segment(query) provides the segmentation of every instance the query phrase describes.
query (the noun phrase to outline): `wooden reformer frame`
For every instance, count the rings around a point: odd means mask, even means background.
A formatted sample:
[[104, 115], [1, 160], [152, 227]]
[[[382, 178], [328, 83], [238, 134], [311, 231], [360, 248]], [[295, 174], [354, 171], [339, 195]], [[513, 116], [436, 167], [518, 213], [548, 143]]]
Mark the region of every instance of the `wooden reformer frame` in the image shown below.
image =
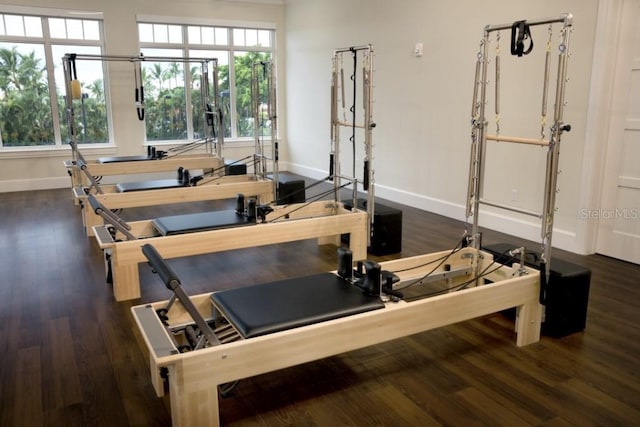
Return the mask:
[[[163, 396], [166, 389], [160, 370], [165, 370], [170, 396], [172, 422], [173, 426], [219, 425], [218, 386], [249, 377], [369, 346], [515, 307], [517, 311], [515, 326], [517, 346], [524, 346], [540, 340], [541, 307], [538, 301], [540, 276], [538, 271], [525, 268], [525, 274], [517, 263], [510, 267], [500, 266], [485, 276], [480, 285], [442, 295], [411, 301], [385, 302], [385, 308], [252, 338], [237, 340], [181, 354], [173, 345], [166, 329], [154, 311], [166, 307], [167, 301], [133, 307], [132, 312], [149, 352], [151, 381], [158, 397]], [[380, 263], [385, 270], [399, 271], [423, 265], [415, 270], [397, 273], [402, 282], [414, 281], [433, 268], [426, 264], [451, 253], [445, 251], [436, 253]], [[465, 248], [450, 257], [448, 263], [452, 269], [467, 267], [471, 270], [476, 259], [480, 261], [481, 267], [485, 270], [490, 267], [492, 256], [470, 248]], [[178, 298], [167, 313], [170, 326], [193, 322]], [[209, 293], [189, 298], [203, 318], [211, 320], [213, 311]], [[453, 279], [452, 286], [465, 281], [468, 277]], [[447, 274], [442, 266], [436, 273]]]
[[[96, 160], [85, 160], [84, 163], [92, 174], [100, 177], [133, 174], [138, 174], [175, 171], [180, 167], [191, 170], [195, 169], [210, 170], [220, 169], [223, 165], [223, 160], [211, 154], [206, 154], [185, 154], [175, 157], [167, 158], [160, 160], [139, 161], [104, 163], [100, 163]], [[74, 191], [91, 185], [90, 179], [82, 171], [77, 161], [71, 160], [64, 160], [63, 165], [67, 170], [71, 178], [71, 186]]]
[[340, 245], [340, 235], [350, 234], [349, 244], [352, 251], [354, 260], [365, 260], [367, 252], [366, 226], [368, 221], [366, 212], [346, 210], [340, 202], [328, 201], [318, 201], [310, 203], [274, 206], [273, 211], [266, 216], [266, 222], [253, 225], [167, 236], [160, 236], [156, 233], [150, 220], [130, 222], [131, 233], [137, 240], [120, 240], [124, 236], [118, 232], [115, 239], [108, 230], [108, 226], [93, 226], [96, 240], [111, 264], [113, 286], [115, 299], [119, 301], [140, 298], [139, 264], [147, 262], [139, 248], [144, 244], [152, 244], [166, 258], [182, 257], [317, 238], [319, 243]]
[[[258, 203], [271, 203], [275, 198], [272, 180], [262, 179], [254, 175], [231, 175], [204, 179], [196, 186], [191, 186], [163, 189], [128, 192], [118, 192], [115, 185], [101, 185], [102, 193], [94, 195], [101, 203], [110, 209], [119, 209], [150, 206], [155, 206], [174, 203], [183, 203], [214, 200], [233, 199], [238, 193], [257, 197]], [[95, 213], [93, 209], [88, 209], [86, 201], [87, 195], [83, 187], [74, 188], [73, 194], [76, 200], [85, 207], [82, 209], [83, 225], [88, 236], [94, 236], [94, 226], [104, 225], [103, 218]], [[154, 163], [152, 162], [139, 162], [143, 163]]]

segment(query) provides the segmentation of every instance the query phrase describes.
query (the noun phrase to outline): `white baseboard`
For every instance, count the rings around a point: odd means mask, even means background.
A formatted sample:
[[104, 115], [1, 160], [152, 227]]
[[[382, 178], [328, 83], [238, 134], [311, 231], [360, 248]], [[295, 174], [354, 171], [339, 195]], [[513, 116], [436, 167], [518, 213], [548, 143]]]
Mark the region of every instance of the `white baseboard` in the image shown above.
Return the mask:
[[[389, 187], [376, 184], [376, 195], [382, 198], [462, 221], [466, 221], [466, 206], [414, 193], [407, 192]], [[524, 220], [494, 212], [482, 211], [479, 223], [481, 228], [489, 229], [535, 242], [540, 242], [541, 224], [537, 222]], [[575, 253], [584, 254], [576, 243], [576, 233], [554, 227], [552, 243], [553, 247]]]
[[0, 192], [13, 192], [24, 191], [43, 190], [65, 188], [71, 188], [71, 181], [69, 177], [52, 177], [50, 178], [24, 179], [16, 180], [10, 180], [0, 181]]
[[[378, 197], [461, 221], [465, 221], [465, 206], [451, 202], [378, 184], [376, 184], [375, 190]], [[527, 221], [493, 212], [482, 212], [480, 218], [480, 227], [485, 228], [536, 242], [540, 242], [540, 223]], [[583, 248], [578, 246], [575, 232], [554, 228], [552, 243], [553, 247], [582, 255], [586, 254]], [[287, 165], [289, 171], [315, 179], [321, 179], [327, 175], [326, 171], [293, 164]]]

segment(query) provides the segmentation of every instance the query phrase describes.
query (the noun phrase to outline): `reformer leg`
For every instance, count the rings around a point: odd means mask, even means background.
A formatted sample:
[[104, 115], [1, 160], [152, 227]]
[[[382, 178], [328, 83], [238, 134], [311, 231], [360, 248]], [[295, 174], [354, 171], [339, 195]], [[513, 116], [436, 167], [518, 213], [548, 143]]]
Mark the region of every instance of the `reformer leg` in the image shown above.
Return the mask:
[[104, 222], [100, 216], [95, 213], [93, 209], [85, 202], [85, 208], [82, 210], [86, 235], [90, 237], [96, 236], [92, 227], [97, 226], [104, 225]]
[[352, 251], [354, 260], [363, 260], [367, 258], [367, 254], [368, 238], [367, 239], [368, 227], [357, 227], [356, 229], [352, 230], [349, 241], [349, 247]]
[[140, 298], [141, 295], [139, 277], [139, 268], [137, 263], [131, 264], [121, 265], [112, 258], [112, 269], [114, 294], [116, 301], [121, 301]]
[[542, 307], [539, 303], [538, 299], [534, 299], [521, 306], [517, 307], [516, 322], [516, 328], [517, 334], [516, 345], [520, 347], [528, 345], [538, 341], [540, 338]]
[[164, 392], [164, 382], [159, 369], [155, 362], [155, 360], [153, 356], [150, 351], [149, 358], [150, 374], [152, 385], [156, 393], [157, 397], [163, 397], [165, 393]]
[[188, 426], [219, 426], [219, 406], [217, 385], [200, 376], [200, 382], [196, 377], [202, 369], [196, 369], [189, 373], [193, 364], [186, 359], [182, 359], [169, 367], [169, 383], [171, 399], [171, 407], [172, 423], [173, 427]]
[[[349, 247], [352, 251], [354, 260], [363, 260], [367, 258], [367, 248], [368, 244], [367, 233], [367, 227], [362, 225], [358, 226], [350, 227]], [[317, 241], [319, 245], [330, 244], [340, 247], [341, 245], [341, 235], [331, 235], [329, 236], [325, 236], [319, 237]]]

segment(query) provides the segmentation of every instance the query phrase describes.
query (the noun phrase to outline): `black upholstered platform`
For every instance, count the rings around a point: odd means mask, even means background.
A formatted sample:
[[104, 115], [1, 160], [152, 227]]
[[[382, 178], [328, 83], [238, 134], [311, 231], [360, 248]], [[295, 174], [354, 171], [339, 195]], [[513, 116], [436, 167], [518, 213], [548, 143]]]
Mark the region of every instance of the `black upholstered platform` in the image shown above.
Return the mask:
[[119, 192], [125, 192], [142, 191], [159, 189], [163, 189], [183, 187], [184, 185], [181, 181], [176, 178], [168, 179], [153, 180], [134, 182], [129, 182], [116, 184], [116, 190]]
[[379, 297], [369, 295], [333, 273], [323, 273], [315, 275], [240, 288], [216, 292], [211, 295], [212, 303], [245, 338], [254, 337], [374, 310], [385, 308]]
[[246, 217], [237, 213], [233, 210], [225, 210], [223, 211], [216, 211], [172, 216], [160, 217], [152, 220], [152, 224], [159, 233], [165, 236], [170, 235], [181, 234], [225, 228], [255, 224], [255, 221], [247, 221]]
[[150, 155], [132, 155], [130, 156], [103, 157], [97, 159], [97, 163], [115, 163], [119, 162], [140, 161], [145, 161], [154, 159]]

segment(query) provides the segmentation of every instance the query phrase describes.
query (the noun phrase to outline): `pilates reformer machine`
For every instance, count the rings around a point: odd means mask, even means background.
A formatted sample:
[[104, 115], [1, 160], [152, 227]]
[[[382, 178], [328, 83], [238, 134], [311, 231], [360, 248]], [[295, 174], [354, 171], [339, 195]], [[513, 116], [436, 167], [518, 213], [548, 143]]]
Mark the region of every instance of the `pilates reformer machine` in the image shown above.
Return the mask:
[[[279, 185], [276, 92], [275, 71], [273, 62], [267, 61], [252, 65], [252, 102], [254, 117], [255, 152], [253, 156], [255, 175], [205, 176], [192, 185], [174, 187], [175, 181], [184, 182], [179, 172], [176, 180], [164, 180], [169, 188], [149, 189], [145, 182], [124, 183], [106, 186], [92, 182], [92, 186], [75, 189], [74, 195], [81, 200], [95, 187], [96, 198], [110, 209], [119, 209], [170, 203], [176, 200], [187, 201], [232, 198], [238, 193], [259, 196], [259, 203], [266, 203], [272, 200], [281, 201]], [[353, 206], [357, 206], [356, 198], [359, 182], [363, 182], [363, 188], [367, 193], [368, 201], [365, 209], [369, 216], [368, 237], [372, 233], [374, 185], [373, 175], [372, 130], [375, 126], [372, 120], [372, 64], [373, 50], [371, 45], [335, 50], [333, 58], [332, 83], [332, 108], [330, 167], [329, 176], [311, 186], [317, 185], [322, 181], [333, 180], [335, 201], [340, 202], [338, 189], [344, 187], [343, 180], [352, 184]], [[344, 126], [351, 130], [349, 141], [352, 146], [352, 177], [341, 172], [340, 131]], [[348, 54], [353, 57], [353, 69], [350, 79], [352, 83], [349, 116], [347, 116], [343, 63], [342, 57]], [[361, 137], [355, 131], [363, 131], [364, 149], [364, 171], [362, 180], [356, 178], [356, 138]], [[83, 209], [83, 224], [88, 235], [93, 235], [93, 226], [103, 224], [102, 218], [89, 209]], [[272, 153], [267, 156], [264, 140], [265, 120], [269, 123]], [[338, 103], [342, 103], [343, 117], [338, 119]], [[80, 169], [89, 177], [93, 176], [86, 165]], [[362, 94], [358, 95], [357, 86], [361, 78], [363, 89]], [[362, 62], [362, 73], [357, 69], [358, 57]], [[355, 104], [362, 97], [362, 111]], [[267, 168], [270, 160], [272, 172]], [[266, 120], [262, 112], [266, 110]]]
[[[339, 169], [338, 152], [340, 141], [337, 137], [332, 140], [331, 165], [331, 176], [314, 183], [310, 187], [330, 179], [334, 180], [333, 188], [317, 195], [309, 202], [280, 205], [277, 198], [266, 204], [262, 201], [238, 199], [235, 211], [209, 212], [132, 222], [122, 229], [123, 222], [100, 202], [105, 195], [88, 195], [94, 216], [103, 218], [109, 225], [92, 226], [97, 242], [104, 252], [107, 277], [111, 277], [116, 301], [140, 297], [139, 264], [145, 261], [140, 252], [140, 239], [144, 239], [144, 244], [152, 244], [167, 257], [172, 258], [280, 243], [317, 238], [320, 244], [333, 244], [340, 246], [340, 235], [350, 235], [349, 244], [356, 261], [366, 258], [369, 234], [370, 214], [355, 208], [346, 209], [338, 196], [341, 189], [351, 184], [355, 198], [358, 180], [355, 174], [355, 162], [353, 167], [354, 176], [334, 172]], [[265, 162], [270, 159], [277, 163], [277, 117], [275, 107], [275, 86], [272, 63], [260, 63], [253, 67], [253, 93], [256, 124], [258, 129], [260, 104], [266, 103], [268, 120], [270, 121], [273, 151], [270, 158], [264, 152], [264, 145], [260, 135], [265, 132], [261, 129], [256, 131], [256, 150], [255, 157], [256, 173], [267, 173]], [[360, 52], [366, 52], [367, 56], [365, 71], [368, 98], [371, 92], [370, 65], [371, 46], [364, 48], [352, 48], [341, 52], [350, 52], [355, 56]], [[266, 79], [266, 102], [260, 94], [260, 79]], [[368, 163], [364, 169], [368, 174], [372, 174], [372, 167]], [[319, 200], [333, 193], [333, 200]], [[372, 180], [368, 180], [369, 190], [373, 188]], [[350, 140], [355, 147], [355, 134]], [[369, 134], [366, 145], [371, 146]], [[352, 78], [355, 86], [355, 69]], [[273, 170], [277, 175], [277, 165]]]
[[[152, 245], [144, 245], [142, 251], [153, 269], [173, 293], [169, 300], [132, 307], [132, 313], [149, 351], [151, 381], [158, 396], [164, 396], [166, 380], [170, 396], [173, 426], [219, 425], [218, 387], [222, 396], [227, 396], [239, 380], [459, 322], [513, 307], [517, 308], [517, 346], [524, 346], [539, 340], [541, 309], [539, 302], [539, 272], [514, 264], [510, 267], [494, 263], [490, 254], [482, 254], [470, 247], [380, 263], [365, 261], [365, 271], [353, 270], [348, 252], [343, 252], [337, 273], [326, 273], [198, 295], [189, 297], [182, 287], [179, 277], [163, 259]], [[402, 289], [432, 286], [424, 297], [402, 298]], [[475, 261], [480, 261], [481, 276], [474, 277]], [[472, 286], [479, 279], [480, 285]]]
[[[102, 204], [106, 194], [87, 194], [93, 218], [100, 218], [106, 225], [94, 225], [92, 228], [98, 244], [104, 252], [107, 279], [113, 284], [115, 298], [119, 301], [140, 297], [139, 264], [145, 261], [139, 249], [142, 244], [151, 244], [160, 249], [165, 257], [173, 258], [317, 238], [319, 244], [341, 245], [340, 239], [342, 235], [349, 235], [349, 245], [356, 260], [363, 260], [367, 255], [369, 214], [356, 209], [347, 209], [338, 199], [337, 193], [351, 183], [356, 188], [357, 178], [341, 174], [338, 178], [344, 181], [302, 203], [281, 204], [278, 198], [265, 203], [266, 198], [246, 197], [238, 190], [235, 209], [222, 211], [171, 216], [127, 223], [112, 211], [114, 203]], [[277, 117], [275, 105], [275, 84], [272, 63], [257, 63], [253, 68], [252, 91], [256, 128], [263, 128], [260, 108], [266, 108], [272, 140], [272, 157], [265, 154], [263, 138], [264, 129], [256, 129], [256, 151], [254, 155], [255, 173], [265, 177], [268, 170], [266, 162], [273, 160], [273, 173], [277, 176]], [[332, 194], [334, 200], [320, 200]], [[325, 179], [311, 184], [307, 188], [322, 183]], [[151, 192], [145, 190], [137, 196], [143, 196]], [[260, 193], [248, 191], [243, 194], [255, 195]], [[272, 191], [275, 180], [268, 182]], [[192, 189], [207, 188], [205, 184]], [[332, 154], [332, 162], [338, 158]], [[266, 82], [261, 89], [260, 81]]]
[[[354, 259], [348, 250], [338, 249], [338, 271], [191, 296], [185, 293], [179, 278], [153, 245], [144, 245], [141, 251], [161, 280], [172, 293], [170, 300], [132, 307], [132, 312], [149, 352], [151, 382], [159, 397], [170, 391], [172, 425], [219, 425], [220, 395], [227, 397], [239, 380], [497, 312], [516, 307], [515, 329], [517, 346], [524, 346], [539, 341], [544, 297], [543, 283], [548, 272], [529, 268], [525, 264], [525, 248], [508, 251], [496, 257], [481, 250], [477, 216], [481, 199], [484, 144], [487, 140], [503, 140], [544, 146], [550, 149], [546, 178], [554, 188], [560, 134], [568, 129], [562, 122], [568, 38], [573, 16], [567, 14], [557, 18], [486, 27], [474, 83], [473, 120], [468, 216], [475, 215], [472, 234], [466, 228], [462, 239], [453, 250], [379, 263], [366, 261], [354, 267]], [[527, 49], [523, 43], [530, 39], [529, 26], [557, 23], [562, 25], [555, 116], [550, 140], [491, 136], [485, 133], [486, 122], [484, 111], [488, 58], [485, 49], [490, 33], [512, 29], [514, 55], [522, 56]], [[550, 191], [545, 193], [544, 244], [550, 244], [555, 199]], [[548, 87], [549, 54], [545, 68], [545, 94]]]
[[[141, 54], [136, 56], [78, 54], [68, 53], [62, 57], [65, 81], [65, 102], [72, 159], [63, 162], [71, 178], [72, 188], [94, 185], [103, 176], [172, 171], [180, 167], [188, 169], [203, 169], [208, 170], [218, 168], [224, 162], [222, 152], [224, 141], [224, 135], [222, 121], [222, 109], [219, 103], [217, 75], [217, 60], [208, 58], [196, 58], [146, 57]], [[204, 136], [200, 139], [165, 150], [159, 150], [149, 144], [146, 154], [127, 156], [103, 157], [96, 160], [87, 160], [82, 157], [78, 148], [74, 101], [82, 99], [81, 83], [78, 79], [76, 61], [129, 62], [133, 64], [135, 85], [135, 100], [136, 112], [139, 120], [144, 120], [145, 114], [144, 88], [142, 78], [142, 63], [146, 61], [155, 62], [178, 62], [186, 64], [199, 64], [201, 69], [200, 80], [202, 110], [205, 116]], [[212, 67], [213, 94], [211, 94], [209, 68]], [[87, 176], [89, 168], [94, 175]], [[196, 150], [201, 151], [196, 154], [188, 154]]]
[[[350, 235], [355, 241], [349, 243], [357, 260], [365, 259], [372, 215], [354, 208], [347, 209], [339, 199], [338, 195], [341, 189], [351, 184], [355, 199], [358, 180], [353, 162], [353, 177], [340, 172], [339, 151], [340, 141], [336, 127], [349, 125], [348, 120], [338, 124], [331, 122], [335, 130], [332, 143], [330, 176], [309, 186], [313, 186], [329, 179], [334, 179], [333, 189], [316, 195], [311, 202], [297, 203], [280, 206], [278, 197], [265, 204], [264, 196], [250, 205], [251, 197], [246, 204], [238, 203], [235, 211], [209, 212], [171, 217], [171, 227], [159, 224], [161, 219], [131, 222], [131, 236], [118, 229], [110, 229], [122, 222], [107, 214], [110, 209], [125, 206], [112, 203], [113, 198], [104, 194], [89, 195], [92, 209], [86, 209], [85, 217], [96, 223], [107, 221], [109, 225], [95, 225], [91, 227], [100, 247], [104, 251], [107, 274], [113, 283], [115, 299], [122, 300], [140, 297], [139, 271], [138, 264], [143, 261], [139, 252], [139, 239], [153, 239], [149, 243], [158, 246], [165, 256], [174, 257], [187, 256], [278, 243], [317, 238], [320, 244], [339, 244], [340, 235]], [[275, 87], [273, 65], [267, 62], [256, 64], [253, 69], [253, 93], [256, 128], [260, 122], [260, 105], [266, 105], [267, 117], [270, 122], [273, 151], [270, 158], [265, 153], [262, 139], [263, 129], [256, 130], [256, 145], [255, 162], [257, 174], [266, 175], [267, 169], [265, 165], [268, 160], [273, 160], [275, 174], [277, 174], [277, 118], [275, 106]], [[371, 156], [371, 138], [370, 131], [373, 127], [370, 117], [371, 75], [371, 46], [340, 50], [336, 55], [349, 52], [355, 59], [358, 54], [366, 56], [363, 77], [367, 102], [365, 106], [366, 117], [365, 124], [368, 135], [365, 139], [368, 154], [365, 160], [365, 180], [370, 195], [373, 191]], [[260, 95], [260, 79], [266, 79], [266, 96]], [[140, 205], [139, 197], [147, 195], [149, 190], [136, 195], [135, 204]], [[354, 69], [352, 77], [355, 98], [356, 71], [354, 58]], [[333, 201], [318, 200], [333, 192]], [[236, 192], [250, 195], [261, 194], [248, 191]], [[349, 139], [355, 147], [355, 133]], [[351, 109], [355, 121], [355, 101]], [[268, 209], [261, 214], [257, 213], [260, 208]], [[257, 227], [242, 227], [248, 223]], [[123, 199], [125, 193], [117, 195]], [[332, 90], [337, 94], [335, 85]], [[194, 188], [206, 188], [200, 185]], [[164, 248], [169, 248], [168, 255]]]
[[[176, 178], [147, 181], [128, 182], [109, 185], [100, 185], [93, 175], [94, 165], [89, 166], [80, 152], [76, 152], [78, 169], [85, 174], [91, 185], [74, 187], [74, 197], [81, 206], [89, 193], [94, 193], [101, 203], [114, 210], [127, 208], [159, 205], [168, 203], [226, 199], [234, 198], [238, 194], [245, 194], [255, 196], [260, 204], [269, 203], [273, 200], [279, 201], [277, 194], [278, 185], [277, 126], [275, 71], [272, 62], [262, 62], [254, 65], [252, 75], [252, 102], [254, 109], [255, 130], [255, 154], [231, 163], [211, 165], [200, 176], [191, 176], [188, 167], [178, 166]], [[103, 224], [102, 218], [91, 209], [82, 209], [83, 225], [88, 235], [93, 236], [93, 226]], [[266, 110], [270, 128], [273, 152], [270, 157], [264, 153], [264, 129], [266, 120], [261, 115], [262, 109]], [[252, 162], [254, 166], [254, 174], [226, 174], [226, 168], [242, 165], [246, 169]], [[194, 160], [193, 165], [204, 166]], [[269, 174], [269, 165], [273, 171], [273, 176]]]
[[[137, 190], [139, 183], [125, 183], [110, 185], [98, 185], [95, 192], [85, 191], [86, 187], [78, 191], [74, 191], [74, 196], [82, 207], [83, 225], [88, 236], [94, 236], [94, 227], [104, 224], [102, 216], [96, 214], [95, 210], [86, 208], [86, 200], [90, 194], [97, 199], [105, 206], [112, 210], [177, 203], [185, 203], [212, 200], [233, 199], [238, 194], [245, 194], [255, 196], [259, 203], [268, 203], [274, 199], [274, 183], [269, 179], [265, 179], [251, 174], [215, 176], [198, 180], [199, 177], [188, 177], [188, 170], [184, 170], [180, 167], [177, 172], [177, 177], [173, 179], [158, 180], [153, 184], [158, 188]], [[161, 187], [164, 181], [168, 182], [167, 188]], [[172, 182], [183, 183], [176, 186]]]
[[93, 211], [104, 218], [107, 225], [93, 227], [97, 243], [104, 253], [106, 276], [113, 283], [114, 297], [118, 301], [140, 298], [139, 264], [146, 262], [139, 248], [144, 244], [152, 244], [168, 258], [182, 257], [318, 238], [318, 244], [332, 244], [340, 246], [340, 236], [347, 233], [350, 237], [349, 244], [356, 260], [366, 259], [367, 245], [366, 230], [367, 216], [365, 212], [345, 209], [340, 202], [321, 200], [289, 205], [258, 205], [254, 199], [238, 195], [236, 209], [169, 216], [127, 223], [116, 214], [103, 206], [92, 194], [87, 198]]

